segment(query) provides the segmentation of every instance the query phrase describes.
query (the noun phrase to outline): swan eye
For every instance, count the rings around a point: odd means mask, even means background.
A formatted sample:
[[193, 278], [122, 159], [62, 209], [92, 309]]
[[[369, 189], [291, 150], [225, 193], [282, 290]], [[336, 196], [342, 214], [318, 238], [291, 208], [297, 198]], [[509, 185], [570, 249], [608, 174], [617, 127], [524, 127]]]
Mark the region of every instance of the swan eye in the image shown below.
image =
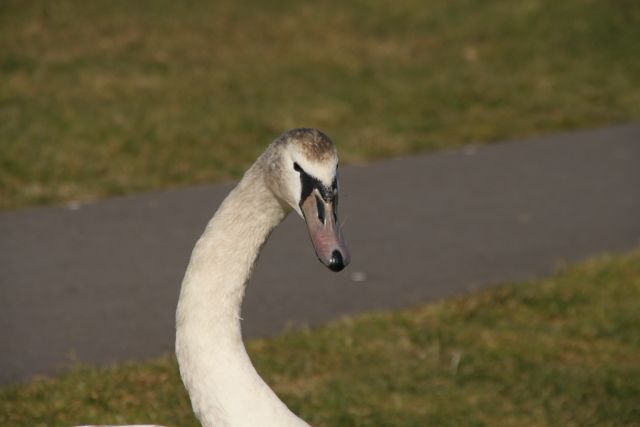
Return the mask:
[[325, 210], [323, 201], [316, 195], [315, 195], [318, 219], [324, 224], [325, 222]]
[[298, 172], [302, 172], [302, 168], [300, 166], [297, 162], [294, 162], [294, 170]]

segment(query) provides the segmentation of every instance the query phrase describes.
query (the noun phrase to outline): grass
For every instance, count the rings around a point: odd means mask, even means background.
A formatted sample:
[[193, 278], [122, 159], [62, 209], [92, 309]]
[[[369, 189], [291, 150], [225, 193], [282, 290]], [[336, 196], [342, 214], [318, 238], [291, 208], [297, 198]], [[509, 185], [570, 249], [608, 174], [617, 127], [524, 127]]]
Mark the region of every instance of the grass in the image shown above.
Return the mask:
[[[628, 255], [601, 257], [563, 270], [554, 277], [527, 283], [508, 284], [476, 294], [400, 312], [372, 314], [340, 320], [320, 329], [290, 333], [274, 339], [253, 341], [247, 347], [258, 370], [292, 409], [317, 426], [590, 426], [637, 426], [640, 422], [640, 318], [640, 251]], [[110, 368], [79, 367], [70, 374], [0, 390], [0, 426], [67, 426], [82, 423], [164, 423], [170, 426], [197, 426], [177, 372], [175, 360], [169, 357], [146, 363], [131, 363]]]
[[498, 0], [356, 1], [296, 2], [288, 0], [231, 2], [147, 0], [43, 1], [3, 0], [0, 7], [0, 208], [8, 209], [198, 183], [237, 177], [271, 139], [287, 128], [304, 125], [324, 128], [339, 144], [343, 161], [350, 163], [441, 148], [632, 120], [640, 118], [640, 3], [632, 0]]

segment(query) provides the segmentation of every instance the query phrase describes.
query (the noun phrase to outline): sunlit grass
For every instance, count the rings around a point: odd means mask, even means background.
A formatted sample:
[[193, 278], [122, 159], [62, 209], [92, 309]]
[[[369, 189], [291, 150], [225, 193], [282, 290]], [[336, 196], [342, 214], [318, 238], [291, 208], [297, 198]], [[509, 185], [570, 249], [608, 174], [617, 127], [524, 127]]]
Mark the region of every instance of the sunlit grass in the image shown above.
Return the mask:
[[343, 161], [351, 163], [428, 150], [631, 120], [640, 117], [640, 3], [632, 1], [544, 0], [511, 1], [435, 0], [420, 1], [230, 2], [145, 0], [133, 2], [97, 0], [25, 1], [5, 0], [0, 5], [0, 209], [126, 193], [237, 177], [273, 137], [289, 127], [312, 126], [324, 129], [338, 142]]
[[[640, 252], [631, 255], [600, 258], [567, 268], [552, 278], [497, 287], [484, 292], [400, 312], [373, 314], [344, 319], [317, 330], [290, 333], [274, 339], [254, 341], [247, 346], [257, 369], [289, 406], [315, 426], [626, 426], [637, 426], [640, 419], [640, 310]], [[66, 426], [84, 423], [163, 423], [170, 426], [197, 426], [172, 357], [146, 363], [133, 363], [106, 369], [82, 367], [67, 375], [0, 390], [0, 426]]]

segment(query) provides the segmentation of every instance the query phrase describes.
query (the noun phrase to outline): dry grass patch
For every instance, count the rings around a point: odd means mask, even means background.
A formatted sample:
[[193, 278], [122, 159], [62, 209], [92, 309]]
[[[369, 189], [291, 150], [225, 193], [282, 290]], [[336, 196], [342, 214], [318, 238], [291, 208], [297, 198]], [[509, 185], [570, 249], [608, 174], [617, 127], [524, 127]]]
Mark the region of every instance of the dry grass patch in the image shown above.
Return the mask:
[[276, 135], [289, 127], [312, 126], [324, 129], [338, 141], [344, 162], [350, 163], [423, 151], [637, 119], [640, 115], [640, 58], [636, 53], [640, 37], [640, 8], [635, 1], [583, 1], [475, 2], [471, 0], [443, 1], [302, 3], [287, 1], [266, 3], [138, 1], [52, 1], [5, 1], [0, 8], [0, 171], [0, 209], [119, 194], [227, 179], [238, 176]]

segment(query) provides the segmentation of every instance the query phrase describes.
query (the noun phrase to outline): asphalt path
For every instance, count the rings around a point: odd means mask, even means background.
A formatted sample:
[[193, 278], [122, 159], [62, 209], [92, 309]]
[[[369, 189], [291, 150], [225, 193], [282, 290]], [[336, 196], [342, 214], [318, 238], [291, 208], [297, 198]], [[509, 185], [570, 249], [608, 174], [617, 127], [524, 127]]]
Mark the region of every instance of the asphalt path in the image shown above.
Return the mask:
[[[243, 330], [246, 338], [274, 335], [290, 328], [317, 325], [345, 314], [405, 307], [475, 290], [496, 283], [546, 275], [560, 264], [603, 252], [625, 251], [640, 246], [640, 124], [636, 124], [436, 153], [379, 162], [361, 167], [341, 167], [341, 209], [345, 234], [352, 253], [352, 264], [338, 275], [321, 266], [314, 254], [301, 219], [291, 214], [274, 233], [264, 249], [249, 287], [243, 308]], [[76, 361], [101, 364], [159, 356], [173, 351], [175, 309], [180, 283], [193, 245], [232, 184], [156, 192], [86, 204], [0, 213], [0, 383], [21, 382], [35, 375], [57, 373]]]

